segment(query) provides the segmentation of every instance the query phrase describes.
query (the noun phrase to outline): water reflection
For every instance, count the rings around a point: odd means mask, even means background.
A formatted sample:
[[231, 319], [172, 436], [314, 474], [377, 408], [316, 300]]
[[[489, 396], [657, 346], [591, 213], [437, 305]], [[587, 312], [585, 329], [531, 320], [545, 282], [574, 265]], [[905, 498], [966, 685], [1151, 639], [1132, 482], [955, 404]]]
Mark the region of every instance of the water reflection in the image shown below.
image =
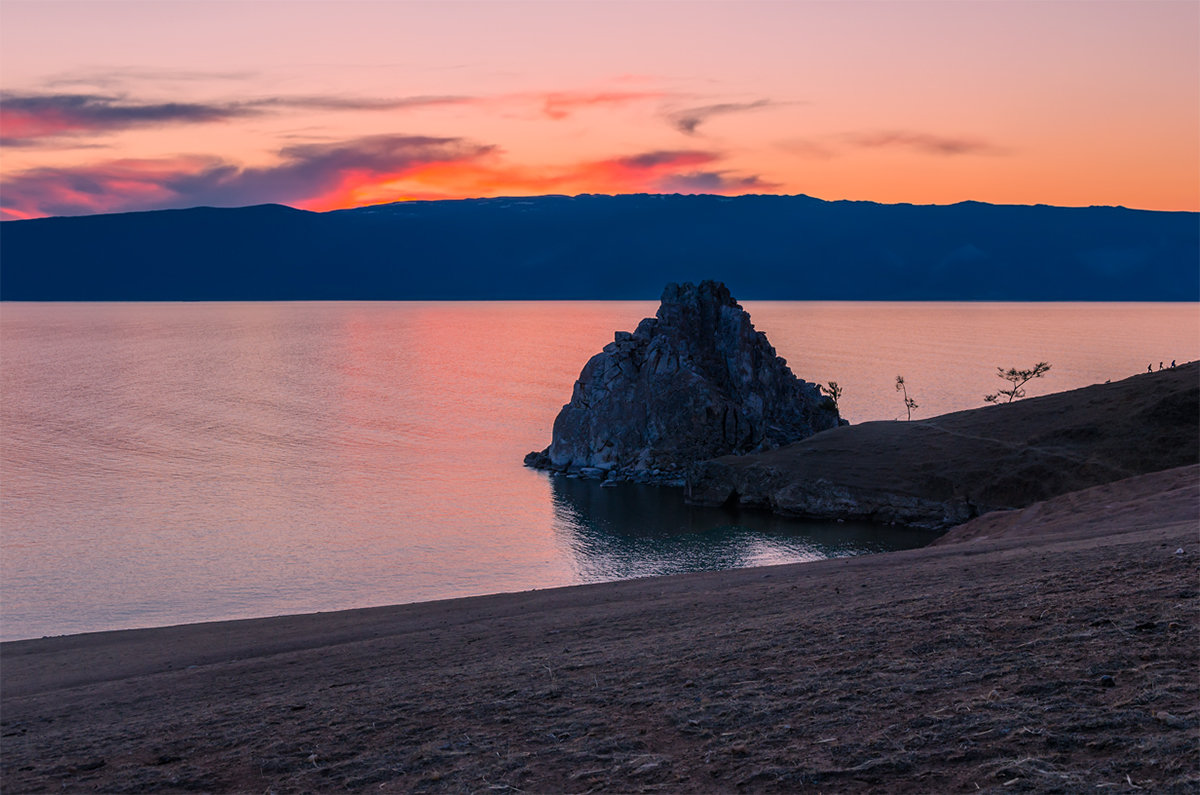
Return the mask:
[[931, 542], [938, 534], [911, 528], [882, 526], [864, 522], [811, 522], [780, 517], [765, 511], [742, 508], [709, 508], [685, 504], [681, 489], [621, 483], [615, 487], [603, 487], [596, 481], [550, 476], [556, 531], [573, 559], [577, 576], [583, 581], [598, 581], [694, 571], [714, 570], [817, 560], [826, 558], [919, 547]]
[[[647, 302], [345, 302], [149, 304], [4, 304], [0, 317], [0, 594], [2, 639], [397, 603], [680, 571], [802, 560], [918, 543], [887, 527], [793, 523], [756, 512], [733, 513], [686, 507], [677, 491], [550, 480], [522, 466], [523, 453], [546, 446], [555, 418], [588, 356], [656, 310]], [[980, 396], [994, 390], [994, 366], [1046, 360], [1055, 364], [1046, 391], [1074, 388], [1145, 370], [1146, 362], [1200, 357], [1195, 304], [929, 304], [756, 302], [747, 305], [756, 322], [803, 378], [843, 384], [845, 413], [853, 422], [894, 417], [903, 408], [889, 380], [903, 372], [921, 404], [921, 417], [983, 404]]]

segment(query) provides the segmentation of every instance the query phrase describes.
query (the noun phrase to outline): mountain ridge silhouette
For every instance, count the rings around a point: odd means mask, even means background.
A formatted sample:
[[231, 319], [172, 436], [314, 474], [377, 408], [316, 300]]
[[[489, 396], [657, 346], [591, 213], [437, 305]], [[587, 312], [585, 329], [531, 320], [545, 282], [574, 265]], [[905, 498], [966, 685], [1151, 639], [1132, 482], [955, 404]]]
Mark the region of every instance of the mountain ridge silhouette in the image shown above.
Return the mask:
[[998, 205], [969, 201], [946, 206], [822, 200], [807, 196], [583, 195], [403, 202], [318, 213], [273, 204], [238, 208], [198, 208], [10, 221], [0, 224], [0, 300], [364, 300], [655, 299], [666, 282], [720, 278], [743, 300], [844, 300], [1197, 301], [1200, 291], [1200, 214], [1106, 207], [1067, 208], [1044, 205]]

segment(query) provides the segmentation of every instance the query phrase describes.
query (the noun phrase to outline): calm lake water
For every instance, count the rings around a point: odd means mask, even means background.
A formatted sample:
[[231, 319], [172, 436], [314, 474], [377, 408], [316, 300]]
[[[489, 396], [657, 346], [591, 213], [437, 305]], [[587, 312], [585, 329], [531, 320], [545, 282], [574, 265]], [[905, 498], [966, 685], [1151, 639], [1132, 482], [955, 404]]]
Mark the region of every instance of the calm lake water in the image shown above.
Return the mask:
[[[348, 608], [635, 577], [672, 572], [800, 561], [919, 545], [929, 536], [896, 528], [791, 522], [757, 512], [732, 513], [684, 506], [678, 490], [631, 486], [610, 490], [525, 469], [522, 456], [549, 443], [552, 421], [588, 356], [657, 308], [652, 302], [2, 304], [0, 317], [0, 637], [7, 638]], [[1147, 364], [1200, 358], [1200, 314], [1195, 304], [1016, 304], [744, 302], [755, 321], [802, 379], [841, 383], [843, 415], [853, 422], [896, 418], [904, 413], [894, 376], [904, 375], [921, 417], [983, 405], [982, 395], [1001, 386], [994, 367], [1052, 362], [1050, 375], [1030, 386], [1031, 396], [1145, 372]]]

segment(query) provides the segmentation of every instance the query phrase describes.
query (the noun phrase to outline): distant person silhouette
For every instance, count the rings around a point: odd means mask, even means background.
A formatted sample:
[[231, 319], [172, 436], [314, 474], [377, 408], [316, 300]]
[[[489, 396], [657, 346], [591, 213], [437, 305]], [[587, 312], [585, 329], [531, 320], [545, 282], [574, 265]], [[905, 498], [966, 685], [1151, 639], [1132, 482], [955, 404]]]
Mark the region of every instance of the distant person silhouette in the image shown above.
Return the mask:
[[1160, 372], [1163, 368], [1164, 369], [1162, 360], [1160, 363], [1158, 369]]
[[1176, 361], [1174, 360], [1172, 360], [1170, 367], [1171, 369], [1175, 369], [1176, 367]]
[[1153, 368], [1152, 364], [1148, 364], [1147, 371], [1148, 373], [1153, 372]]

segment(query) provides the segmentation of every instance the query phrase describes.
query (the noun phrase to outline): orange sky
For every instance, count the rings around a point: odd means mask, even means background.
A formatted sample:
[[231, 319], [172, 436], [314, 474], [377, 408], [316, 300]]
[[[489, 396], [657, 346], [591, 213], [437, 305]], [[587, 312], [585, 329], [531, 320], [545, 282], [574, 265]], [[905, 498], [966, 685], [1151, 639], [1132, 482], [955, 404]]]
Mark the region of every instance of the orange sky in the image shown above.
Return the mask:
[[145, 2], [6, 0], [0, 6], [0, 215], [3, 219], [203, 205], [234, 206], [271, 202], [321, 210], [400, 200], [556, 193], [803, 193], [821, 198], [945, 204], [969, 199], [998, 203], [1123, 206], [1165, 210], [1200, 210], [1200, 2], [1022, 2], [824, 2], [341, 2], [254, 0]]

